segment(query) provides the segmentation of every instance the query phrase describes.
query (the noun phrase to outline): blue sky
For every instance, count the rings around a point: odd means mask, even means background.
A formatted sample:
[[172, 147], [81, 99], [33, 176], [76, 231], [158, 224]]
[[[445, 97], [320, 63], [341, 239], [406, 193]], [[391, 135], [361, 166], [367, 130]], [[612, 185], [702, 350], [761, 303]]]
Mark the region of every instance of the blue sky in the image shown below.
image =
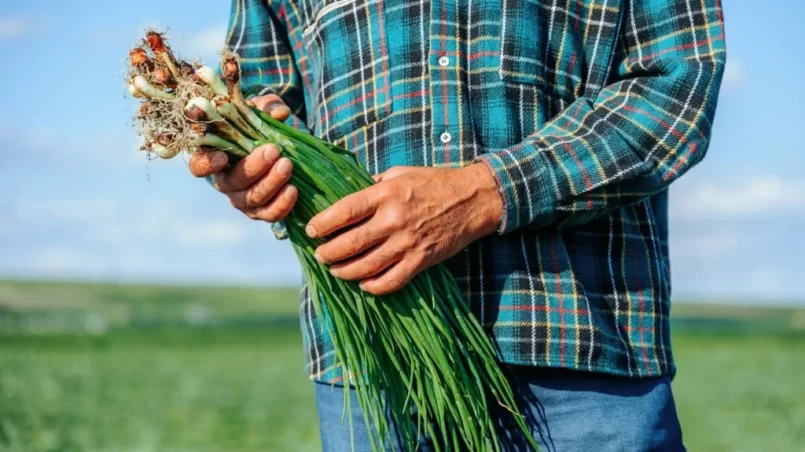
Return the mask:
[[[189, 177], [182, 160], [149, 162], [136, 151], [136, 137], [129, 120], [135, 103], [124, 97], [123, 70], [126, 51], [144, 27], [170, 25], [173, 45], [187, 55], [213, 62], [224, 37], [229, 1], [141, 0], [135, 4], [103, 1], [4, 1], [0, 5], [0, 85], [6, 89], [0, 104], [0, 240], [0, 278], [44, 278], [202, 284], [288, 285], [301, 281], [298, 265], [289, 245], [274, 240], [267, 225], [246, 219], [204, 183]], [[805, 302], [805, 243], [800, 236], [805, 227], [805, 148], [801, 134], [805, 120], [805, 29], [799, 21], [805, 14], [805, 2], [777, 0], [724, 0], [729, 52], [729, 61], [708, 158], [671, 188], [671, 240], [674, 293], [679, 298]]]

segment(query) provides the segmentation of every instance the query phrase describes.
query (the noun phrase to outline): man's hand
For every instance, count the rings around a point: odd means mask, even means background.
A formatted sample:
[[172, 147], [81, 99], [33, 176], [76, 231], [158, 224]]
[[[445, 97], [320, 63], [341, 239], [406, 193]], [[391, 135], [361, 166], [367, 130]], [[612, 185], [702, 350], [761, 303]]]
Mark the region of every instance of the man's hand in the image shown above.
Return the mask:
[[[272, 144], [262, 146], [234, 165], [228, 168], [228, 155], [221, 151], [199, 151], [192, 156], [189, 166], [191, 173], [198, 177], [214, 175], [215, 187], [228, 196], [231, 204], [252, 219], [274, 222], [284, 219], [292, 209], [297, 199], [298, 193], [296, 187], [288, 184], [290, 179], [293, 165], [289, 159], [280, 157], [279, 149]], [[253, 105], [269, 114], [275, 119], [285, 121], [290, 115], [290, 110], [277, 95], [271, 94], [252, 99]]]
[[418, 273], [455, 255], [472, 242], [495, 231], [499, 225], [502, 213], [502, 203], [493, 177], [484, 164], [475, 164], [459, 169], [445, 169], [410, 167], [395, 167], [376, 177], [378, 184], [344, 198], [313, 218], [306, 227], [309, 237], [331, 237], [316, 250], [316, 259], [321, 263], [331, 264], [330, 270], [334, 276], [347, 280], [361, 280], [361, 289], [376, 295], [384, 295], [400, 289]]

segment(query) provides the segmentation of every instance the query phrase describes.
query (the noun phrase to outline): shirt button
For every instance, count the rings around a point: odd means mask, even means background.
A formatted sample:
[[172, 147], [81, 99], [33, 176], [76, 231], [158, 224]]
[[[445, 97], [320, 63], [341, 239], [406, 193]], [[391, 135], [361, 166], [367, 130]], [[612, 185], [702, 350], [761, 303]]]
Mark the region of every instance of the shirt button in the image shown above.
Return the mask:
[[443, 56], [439, 58], [438, 62], [440, 66], [445, 67], [449, 65], [450, 63], [449, 57]]
[[452, 138], [450, 133], [446, 132], [445, 132], [441, 134], [440, 139], [443, 144], [446, 144], [450, 142]]

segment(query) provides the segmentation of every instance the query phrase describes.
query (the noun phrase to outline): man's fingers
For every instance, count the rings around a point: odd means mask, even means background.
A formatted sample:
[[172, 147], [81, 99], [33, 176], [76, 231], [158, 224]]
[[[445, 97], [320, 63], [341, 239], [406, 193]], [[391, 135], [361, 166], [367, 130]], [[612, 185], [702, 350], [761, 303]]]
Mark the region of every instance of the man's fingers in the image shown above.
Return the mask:
[[384, 243], [355, 258], [333, 264], [330, 268], [330, 272], [336, 277], [345, 280], [362, 280], [373, 276], [381, 272], [402, 259], [405, 254], [405, 250], [399, 249], [388, 243]]
[[277, 193], [290, 180], [293, 166], [291, 162], [288, 158], [282, 158], [269, 170], [268, 174], [263, 177], [247, 189], [235, 192], [229, 194], [230, 201], [234, 207], [245, 212], [266, 205]]
[[295, 204], [298, 197], [298, 190], [293, 185], [286, 185], [268, 205], [252, 210], [249, 214], [250, 218], [257, 220], [262, 220], [270, 222], [276, 222], [284, 219], [291, 211]]
[[272, 116], [272, 118], [282, 121], [286, 120], [291, 115], [291, 110], [278, 95], [272, 93], [262, 96], [255, 97], [251, 100], [255, 107]]
[[379, 243], [386, 238], [374, 221], [370, 220], [368, 223], [360, 225], [338, 235], [329, 241], [323, 244], [316, 249], [315, 256], [319, 263], [326, 264], [342, 261], [358, 254]]
[[226, 153], [222, 151], [198, 151], [192, 155], [189, 164], [189, 169], [192, 174], [197, 177], [206, 177], [216, 173], [225, 168], [228, 163], [228, 157]]
[[248, 156], [244, 158], [228, 172], [217, 174], [215, 178], [216, 188], [225, 193], [231, 193], [243, 190], [251, 186], [262, 176], [271, 169], [274, 164], [280, 159], [280, 152], [276, 145], [268, 144], [257, 149]]
[[364, 219], [370, 215], [376, 210], [379, 199], [378, 192], [375, 188], [378, 186], [374, 186], [355, 193], [354, 193], [340, 200], [315, 216], [310, 220], [306, 228], [306, 232], [310, 238], [324, 237], [338, 230], [356, 223]]
[[414, 261], [409, 259], [404, 259], [380, 274], [364, 279], [360, 284], [361, 289], [374, 295], [380, 296], [392, 293], [404, 287], [416, 274], [418, 269]]

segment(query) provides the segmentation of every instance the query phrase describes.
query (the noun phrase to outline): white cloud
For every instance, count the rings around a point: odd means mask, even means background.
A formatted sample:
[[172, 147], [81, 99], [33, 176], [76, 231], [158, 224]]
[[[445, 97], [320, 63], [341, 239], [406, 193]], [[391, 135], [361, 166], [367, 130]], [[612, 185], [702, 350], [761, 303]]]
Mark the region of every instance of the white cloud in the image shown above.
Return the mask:
[[732, 58], [727, 60], [722, 83], [722, 89], [727, 90], [736, 90], [746, 85], [746, 74], [745, 67], [742, 61]]
[[0, 39], [14, 39], [22, 37], [30, 32], [33, 27], [33, 22], [28, 19], [20, 17], [0, 17]]
[[731, 186], [708, 183], [686, 189], [684, 196], [677, 197], [673, 203], [672, 218], [676, 220], [728, 219], [752, 218], [782, 212], [805, 211], [805, 183], [795, 180], [787, 181], [775, 175], [767, 175], [747, 180]]

